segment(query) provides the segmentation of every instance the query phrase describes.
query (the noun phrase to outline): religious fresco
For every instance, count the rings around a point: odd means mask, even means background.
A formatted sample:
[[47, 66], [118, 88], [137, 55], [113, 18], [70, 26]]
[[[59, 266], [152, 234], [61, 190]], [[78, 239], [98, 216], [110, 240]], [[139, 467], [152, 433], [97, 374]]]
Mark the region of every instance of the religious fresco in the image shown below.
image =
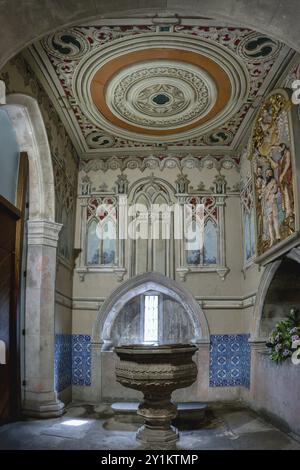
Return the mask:
[[255, 195], [257, 243], [257, 255], [259, 256], [265, 253], [273, 246], [287, 239], [295, 232], [294, 188], [293, 177], [293, 155], [291, 129], [289, 119], [289, 113], [290, 101], [284, 92], [278, 91], [267, 98], [260, 110], [254, 126], [252, 137], [252, 147], [250, 155], [252, 162], [253, 179]]

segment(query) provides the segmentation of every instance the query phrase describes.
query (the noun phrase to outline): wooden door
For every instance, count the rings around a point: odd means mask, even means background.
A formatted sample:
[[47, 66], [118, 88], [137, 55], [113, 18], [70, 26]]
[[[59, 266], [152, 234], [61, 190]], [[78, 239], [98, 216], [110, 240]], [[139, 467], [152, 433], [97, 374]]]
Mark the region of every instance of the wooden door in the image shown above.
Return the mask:
[[0, 364], [0, 424], [17, 419], [20, 415], [21, 407], [20, 350], [20, 289], [22, 272], [21, 271], [22, 262], [23, 230], [27, 188], [28, 184], [28, 159], [27, 154], [22, 152], [20, 156], [17, 188], [16, 207], [0, 196], [0, 340], [5, 343], [6, 359], [4, 364]]
[[3, 198], [0, 198], [0, 292], [0, 340], [4, 341], [6, 353], [6, 364], [0, 364], [0, 423], [7, 422], [13, 414], [12, 403], [12, 395], [14, 387], [13, 380], [14, 373], [13, 369], [14, 357], [14, 352], [12, 346], [13, 339], [12, 336], [12, 319], [14, 316], [15, 303], [14, 299], [15, 279], [15, 251], [16, 229], [18, 217], [14, 207], [9, 205]]

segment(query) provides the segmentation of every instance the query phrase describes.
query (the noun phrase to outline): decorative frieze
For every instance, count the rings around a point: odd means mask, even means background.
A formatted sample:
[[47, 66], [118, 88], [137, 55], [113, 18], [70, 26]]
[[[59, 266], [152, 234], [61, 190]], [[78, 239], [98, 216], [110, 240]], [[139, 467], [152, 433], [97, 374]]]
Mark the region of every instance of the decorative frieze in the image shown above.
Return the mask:
[[139, 156], [129, 157], [125, 155], [121, 157], [114, 156], [107, 158], [99, 159], [81, 160], [80, 165], [80, 169], [86, 173], [101, 171], [105, 172], [109, 170], [119, 170], [123, 171], [127, 169], [132, 170], [138, 169], [142, 172], [147, 169], [153, 170], [158, 169], [162, 171], [166, 169], [171, 169], [175, 168], [181, 171], [185, 169], [197, 169], [200, 171], [204, 169], [214, 169], [221, 170], [222, 168], [227, 170], [234, 169], [239, 170], [239, 156], [218, 156], [214, 155], [198, 156], [181, 152], [179, 156], [169, 156], [164, 154], [156, 156], [152, 155], [145, 157], [137, 157]]

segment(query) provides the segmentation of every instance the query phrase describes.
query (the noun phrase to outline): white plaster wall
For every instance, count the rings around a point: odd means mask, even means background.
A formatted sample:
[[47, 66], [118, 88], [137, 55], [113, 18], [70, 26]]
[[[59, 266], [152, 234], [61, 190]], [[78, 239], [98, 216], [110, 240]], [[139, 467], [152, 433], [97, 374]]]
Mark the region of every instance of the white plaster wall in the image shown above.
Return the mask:
[[[226, 256], [227, 265], [231, 270], [224, 281], [215, 273], [192, 273], [187, 275], [185, 286], [195, 296], [237, 296], [242, 295], [241, 278], [241, 249], [242, 244], [240, 226], [240, 204], [238, 195], [229, 195], [226, 200], [225, 215]], [[119, 285], [118, 281], [113, 274], [109, 273], [102, 274], [98, 273], [88, 273], [83, 282], [75, 272], [74, 276], [73, 293], [75, 298], [104, 298], [111, 294]], [[161, 178], [175, 186], [175, 182], [179, 169], [153, 170], [146, 169], [143, 173], [139, 170], [125, 170], [130, 184], [141, 178], [149, 176], [153, 173], [156, 177]], [[208, 190], [212, 185], [217, 172], [215, 168], [200, 171], [196, 169], [183, 171], [191, 181], [190, 188], [191, 193], [192, 187], [196, 188], [202, 181]], [[97, 188], [105, 182], [109, 189], [113, 188], [120, 171], [109, 170], [105, 172], [91, 170], [88, 174], [92, 182], [92, 187]], [[225, 175], [230, 189], [239, 182], [239, 174], [235, 169], [227, 170], [223, 169], [221, 173]], [[77, 206], [75, 248], [80, 248], [80, 231], [81, 221], [80, 202], [78, 199]], [[128, 253], [126, 253], [126, 263], [128, 268]], [[178, 274], [176, 274], [176, 280], [180, 281]], [[84, 173], [80, 172], [79, 181]], [[127, 273], [124, 279], [129, 278]]]
[[270, 417], [281, 426], [300, 435], [300, 403], [299, 399], [300, 381], [300, 367], [292, 364], [289, 360], [282, 364], [277, 364], [270, 360], [267, 354], [262, 352], [254, 351], [252, 355], [251, 390], [242, 389], [242, 398], [254, 408]]
[[[226, 199], [225, 214], [226, 264], [230, 270], [225, 279], [221, 279], [217, 273], [191, 273], [187, 275], [183, 287], [191, 292], [202, 307], [207, 319], [211, 334], [232, 334], [249, 333], [249, 326], [252, 307], [244, 305], [244, 282], [243, 278], [241, 216], [239, 193], [229, 194]], [[84, 280], [74, 270], [73, 294], [72, 334], [91, 334], [100, 307], [104, 301], [120, 284], [112, 273], [86, 273]], [[123, 387], [116, 382], [115, 375], [115, 364], [118, 359], [112, 351], [96, 353], [97, 363], [92, 364], [92, 387], [73, 387], [73, 399], [95, 401], [100, 400], [109, 401], [129, 399], [138, 399], [140, 394]], [[174, 393], [173, 398], [179, 401], [208, 400], [206, 401], [237, 399], [240, 397], [240, 387], [209, 387], [209, 344], [201, 348], [195, 356], [199, 371], [197, 382], [187, 389], [180, 390]], [[174, 185], [179, 169], [151, 170], [147, 169], [143, 171], [126, 169], [125, 172], [129, 181], [129, 185], [141, 178], [154, 174], [155, 177], [161, 178]], [[184, 171], [191, 182], [189, 189], [190, 193], [202, 182], [207, 190], [213, 186], [213, 181], [217, 173], [216, 168], [200, 170], [194, 169]], [[91, 178], [92, 188], [97, 189], [105, 182], [110, 190], [114, 185], [120, 170], [109, 170], [105, 172], [99, 171], [89, 171], [87, 175]], [[225, 175], [229, 192], [239, 183], [240, 175], [235, 169], [227, 170], [222, 169], [221, 173]], [[80, 231], [81, 221], [80, 200], [77, 200], [77, 216], [75, 242], [75, 248], [80, 248]], [[83, 176], [85, 172], [80, 172], [79, 179]], [[182, 282], [177, 275], [176, 282]], [[129, 260], [126, 255], [126, 268]], [[127, 273], [123, 280], [129, 279]]]

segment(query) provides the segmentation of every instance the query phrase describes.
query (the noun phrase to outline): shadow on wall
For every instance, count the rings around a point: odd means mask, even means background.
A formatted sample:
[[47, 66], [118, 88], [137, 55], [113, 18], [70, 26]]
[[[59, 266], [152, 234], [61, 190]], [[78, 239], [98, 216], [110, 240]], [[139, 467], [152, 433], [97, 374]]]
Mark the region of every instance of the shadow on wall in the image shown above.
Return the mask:
[[277, 322], [284, 319], [288, 314], [292, 307], [300, 308], [300, 265], [295, 261], [285, 257], [277, 270], [270, 285], [266, 296], [262, 313], [260, 332], [260, 337], [267, 337], [274, 327]]

